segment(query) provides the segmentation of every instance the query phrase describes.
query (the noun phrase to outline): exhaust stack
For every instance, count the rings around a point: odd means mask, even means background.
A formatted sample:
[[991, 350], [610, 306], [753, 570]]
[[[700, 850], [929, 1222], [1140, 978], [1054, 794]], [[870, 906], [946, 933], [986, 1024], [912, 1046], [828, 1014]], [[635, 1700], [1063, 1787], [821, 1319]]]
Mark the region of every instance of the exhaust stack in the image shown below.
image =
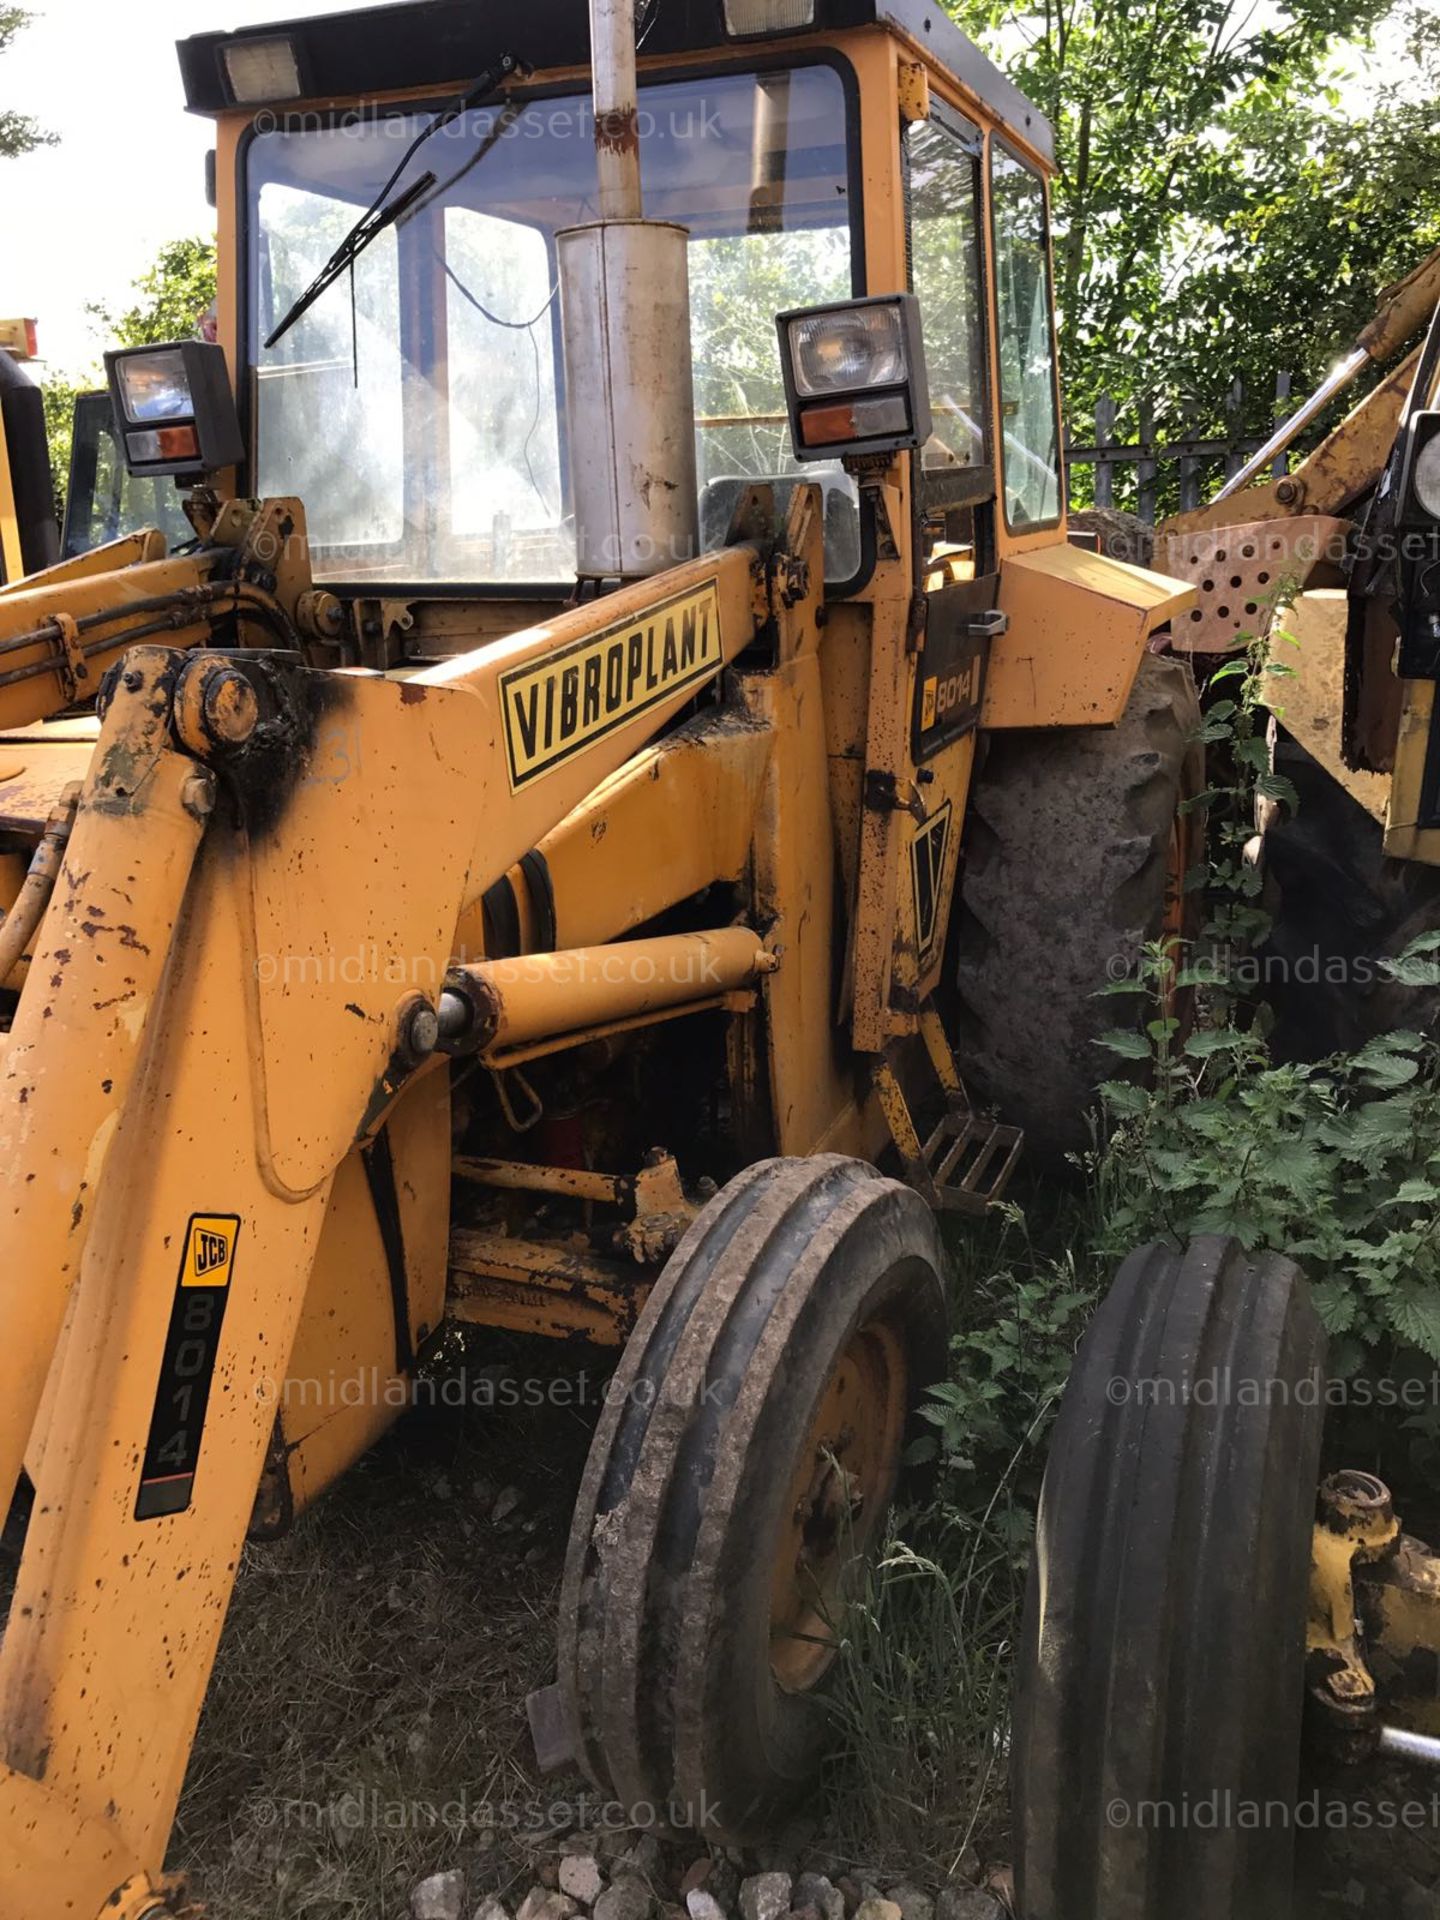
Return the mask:
[[589, 0], [599, 221], [557, 235], [571, 492], [576, 524], [578, 573], [582, 579], [638, 578], [662, 571], [699, 551], [686, 228], [644, 218], [640, 171], [633, 0]]

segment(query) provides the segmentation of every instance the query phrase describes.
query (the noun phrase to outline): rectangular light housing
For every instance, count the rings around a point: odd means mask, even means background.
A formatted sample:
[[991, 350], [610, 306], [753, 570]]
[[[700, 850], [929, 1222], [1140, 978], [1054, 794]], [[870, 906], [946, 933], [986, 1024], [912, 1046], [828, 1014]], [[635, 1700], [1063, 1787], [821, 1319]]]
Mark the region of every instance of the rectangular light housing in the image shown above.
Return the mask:
[[246, 105], [300, 97], [302, 92], [299, 64], [294, 45], [287, 37], [241, 40], [224, 48], [222, 57], [227, 85], [232, 98], [237, 104]]
[[130, 471], [138, 475], [202, 475], [235, 465], [243, 458], [243, 441], [222, 347], [203, 341], [187, 341], [159, 346], [110, 351], [104, 356], [117, 431]]
[[863, 299], [778, 315], [782, 366], [794, 455], [801, 461], [896, 451], [921, 445], [931, 433], [931, 416], [918, 301], [909, 293]]
[[723, 10], [726, 33], [731, 38], [752, 38], [801, 31], [813, 26], [815, 18], [815, 0], [724, 0]]
[[1399, 494], [1402, 525], [1413, 528], [1431, 528], [1440, 522], [1440, 410], [1415, 411], [1408, 423]]
[[6, 351], [17, 360], [37, 358], [38, 346], [35, 320], [30, 318], [15, 319], [0, 319], [0, 350]]

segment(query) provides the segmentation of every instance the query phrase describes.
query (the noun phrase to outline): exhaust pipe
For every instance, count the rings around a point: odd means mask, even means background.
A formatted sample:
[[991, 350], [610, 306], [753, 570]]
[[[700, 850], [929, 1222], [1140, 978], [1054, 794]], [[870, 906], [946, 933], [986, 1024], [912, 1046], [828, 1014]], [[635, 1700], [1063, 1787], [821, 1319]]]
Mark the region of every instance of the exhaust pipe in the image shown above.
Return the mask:
[[571, 495], [576, 527], [578, 574], [583, 581], [648, 577], [693, 556], [699, 549], [686, 228], [643, 218], [634, 33], [634, 0], [589, 0], [599, 220], [557, 235]]

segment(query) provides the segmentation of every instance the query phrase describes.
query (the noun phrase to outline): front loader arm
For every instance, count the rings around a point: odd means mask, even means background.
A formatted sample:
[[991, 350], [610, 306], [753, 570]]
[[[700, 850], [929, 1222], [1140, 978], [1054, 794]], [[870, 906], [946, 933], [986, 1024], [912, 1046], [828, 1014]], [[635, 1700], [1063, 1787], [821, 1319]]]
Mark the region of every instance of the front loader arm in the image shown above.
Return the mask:
[[232, 625], [243, 644], [300, 647], [302, 633], [314, 632], [318, 596], [312, 593], [303, 511], [297, 501], [229, 501], [202, 521], [208, 531], [191, 552], [166, 556], [163, 538], [151, 529], [29, 577], [0, 593], [0, 732], [13, 731], [96, 695], [105, 670], [138, 642], [162, 637], [166, 644], [187, 647], [209, 645]]
[[[258, 1484], [337, 1169], [358, 1144], [373, 1138], [408, 1082], [437, 1063], [415, 1044], [416, 1012], [439, 1002], [463, 908], [659, 730], [754, 637], [764, 569], [754, 548], [735, 547], [460, 659], [418, 682], [313, 671], [265, 653], [133, 648], [112, 685], [70, 840], [0, 1067], [0, 1471], [13, 1486], [51, 1373], [35, 1503], [0, 1657], [0, 1910], [10, 1920], [163, 1913], [165, 1847]], [[200, 722], [219, 705], [236, 724], [208, 736]], [[569, 1018], [563, 980], [554, 995], [554, 1031]]]

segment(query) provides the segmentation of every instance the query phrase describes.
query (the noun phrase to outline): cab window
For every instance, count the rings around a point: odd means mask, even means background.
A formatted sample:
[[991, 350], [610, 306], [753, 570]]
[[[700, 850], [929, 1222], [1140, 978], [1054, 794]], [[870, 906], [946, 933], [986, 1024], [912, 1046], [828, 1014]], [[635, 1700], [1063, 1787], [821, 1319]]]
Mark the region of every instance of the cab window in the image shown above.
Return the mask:
[[1051, 311], [1052, 305], [1045, 191], [1040, 177], [996, 142], [992, 142], [991, 187], [1004, 506], [1007, 525], [1015, 532], [1056, 523], [1060, 515], [1059, 417]]
[[119, 444], [108, 390], [78, 395], [74, 410], [71, 461], [67, 488], [62, 557], [73, 558], [122, 536], [148, 528], [159, 528], [171, 549], [193, 540], [196, 533], [183, 512], [183, 492], [171, 477], [138, 477], [130, 474]]
[[909, 127], [907, 145], [912, 289], [920, 301], [933, 421], [932, 435], [921, 453], [925, 470], [981, 466], [986, 460], [985, 391], [980, 252], [980, 131], [960, 116], [937, 109], [932, 119]]

